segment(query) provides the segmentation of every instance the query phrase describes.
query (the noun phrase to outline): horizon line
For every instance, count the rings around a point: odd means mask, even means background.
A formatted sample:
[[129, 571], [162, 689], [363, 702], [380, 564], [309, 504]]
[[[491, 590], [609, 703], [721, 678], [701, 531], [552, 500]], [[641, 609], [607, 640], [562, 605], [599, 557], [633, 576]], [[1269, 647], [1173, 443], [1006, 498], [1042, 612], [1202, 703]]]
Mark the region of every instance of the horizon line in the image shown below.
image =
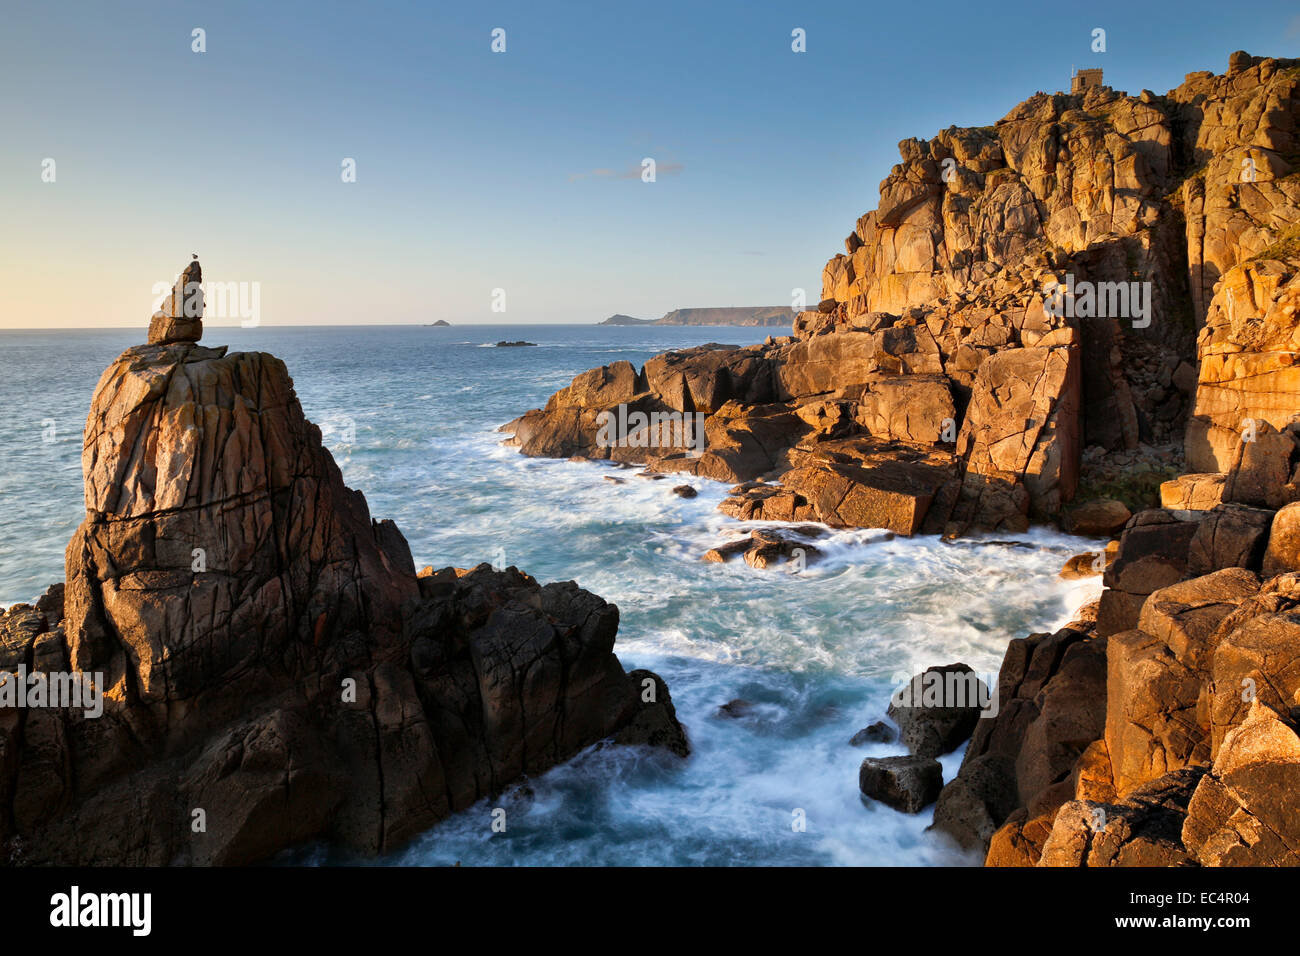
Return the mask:
[[[213, 330], [236, 330], [254, 332], [259, 329], [322, 328], [462, 328], [485, 327], [563, 327], [573, 326], [588, 328], [634, 328], [654, 325], [657, 320], [643, 320], [643, 325], [637, 326], [609, 324], [603, 320], [594, 322], [505, 322], [491, 323], [469, 322], [439, 326], [434, 323], [289, 323], [280, 324], [266, 323], [246, 329], [239, 325], [206, 326], [204, 331]], [[93, 326], [35, 327], [0, 327], [0, 332], [80, 332], [149, 330], [147, 325], [133, 326]], [[665, 323], [657, 326], [661, 328], [785, 328], [784, 324], [766, 326], [713, 324], [690, 325]]]

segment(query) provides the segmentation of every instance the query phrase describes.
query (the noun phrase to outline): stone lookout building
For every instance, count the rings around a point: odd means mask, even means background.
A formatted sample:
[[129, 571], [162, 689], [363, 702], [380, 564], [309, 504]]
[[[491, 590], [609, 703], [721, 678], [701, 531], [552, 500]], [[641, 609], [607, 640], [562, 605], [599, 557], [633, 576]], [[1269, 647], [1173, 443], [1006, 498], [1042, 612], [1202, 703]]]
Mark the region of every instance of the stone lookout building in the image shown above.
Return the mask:
[[1072, 77], [1070, 93], [1075, 94], [1081, 93], [1091, 87], [1099, 87], [1103, 85], [1103, 70], [1098, 68], [1076, 70]]

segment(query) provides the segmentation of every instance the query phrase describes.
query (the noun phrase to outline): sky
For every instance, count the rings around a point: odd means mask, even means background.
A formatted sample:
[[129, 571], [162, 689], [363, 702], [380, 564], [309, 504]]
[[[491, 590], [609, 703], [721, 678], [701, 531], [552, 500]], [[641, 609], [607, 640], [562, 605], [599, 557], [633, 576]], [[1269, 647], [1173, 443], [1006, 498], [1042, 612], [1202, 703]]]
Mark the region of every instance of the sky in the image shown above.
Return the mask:
[[[1300, 58], [1300, 11], [1292, 0], [1260, 0], [1246, 9], [1205, 2], [974, 3], [766, 2], [545, 3], [261, 2], [5, 0], [0, 27], [0, 328], [122, 327], [148, 324], [158, 283], [170, 283], [196, 252], [208, 281], [236, 283], [264, 325], [595, 322], [617, 312], [651, 318], [678, 307], [788, 304], [796, 287], [818, 299], [821, 268], [876, 199], [904, 137], [931, 137], [943, 127], [990, 125], [1034, 92], [1068, 89], [1071, 68], [1100, 67], [1117, 90], [1166, 92], [1194, 70], [1225, 71], [1230, 51]], [[209, 324], [235, 324], [243, 311], [230, 305]], [[1095, 28], [1106, 30], [1106, 52], [1091, 51]], [[806, 52], [791, 50], [796, 28], [805, 31]], [[646, 158], [655, 160], [655, 182], [642, 181]], [[493, 30], [504, 30], [504, 52], [493, 52]], [[355, 161], [355, 182], [343, 182], [348, 159]]]

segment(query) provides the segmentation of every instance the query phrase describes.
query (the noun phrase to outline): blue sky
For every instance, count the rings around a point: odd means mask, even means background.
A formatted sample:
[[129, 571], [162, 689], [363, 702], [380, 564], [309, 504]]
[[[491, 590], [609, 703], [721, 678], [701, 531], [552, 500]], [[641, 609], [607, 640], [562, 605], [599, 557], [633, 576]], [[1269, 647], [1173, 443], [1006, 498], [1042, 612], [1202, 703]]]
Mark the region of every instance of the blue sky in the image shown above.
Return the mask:
[[[786, 304], [794, 286], [819, 294], [821, 266], [876, 198], [903, 137], [928, 137], [948, 125], [989, 125], [1034, 91], [1067, 88], [1071, 67], [1101, 66], [1116, 89], [1167, 91], [1196, 69], [1225, 70], [1230, 51], [1300, 57], [1300, 12], [1293, 3], [1261, 1], [1240, 12], [1220, 3], [675, 3], [497, 3], [35, 2], [8, 0], [0, 33], [0, 170], [5, 224], [0, 241], [0, 328], [145, 325], [155, 282], [172, 279], [193, 251], [201, 254], [207, 279], [260, 283], [262, 321], [268, 324], [451, 322], [594, 322], [616, 311], [651, 318], [675, 307]], [[644, 156], [659, 164], [654, 184], [637, 176]], [[806, 30], [807, 53], [791, 52], [791, 30]], [[1107, 30], [1104, 55], [1089, 50], [1095, 27]], [[491, 30], [506, 30], [506, 53], [491, 52]], [[341, 182], [341, 162], [356, 159], [357, 182]], [[193, 28], [206, 30], [206, 53], [191, 51]], [[493, 289], [505, 289], [506, 313], [491, 312]], [[56, 182], [40, 180], [45, 158], [56, 160]]]

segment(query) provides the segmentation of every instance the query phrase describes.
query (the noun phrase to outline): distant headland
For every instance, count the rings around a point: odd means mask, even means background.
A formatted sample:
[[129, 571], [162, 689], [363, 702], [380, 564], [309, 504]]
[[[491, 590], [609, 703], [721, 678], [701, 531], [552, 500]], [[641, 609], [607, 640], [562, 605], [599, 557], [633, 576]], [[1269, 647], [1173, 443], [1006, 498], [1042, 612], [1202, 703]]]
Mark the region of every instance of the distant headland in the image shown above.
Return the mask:
[[702, 326], [726, 326], [775, 327], [792, 325], [795, 314], [787, 305], [766, 307], [727, 307], [674, 309], [658, 319], [643, 319], [621, 314], [614, 315], [597, 324], [624, 326], [647, 325]]

